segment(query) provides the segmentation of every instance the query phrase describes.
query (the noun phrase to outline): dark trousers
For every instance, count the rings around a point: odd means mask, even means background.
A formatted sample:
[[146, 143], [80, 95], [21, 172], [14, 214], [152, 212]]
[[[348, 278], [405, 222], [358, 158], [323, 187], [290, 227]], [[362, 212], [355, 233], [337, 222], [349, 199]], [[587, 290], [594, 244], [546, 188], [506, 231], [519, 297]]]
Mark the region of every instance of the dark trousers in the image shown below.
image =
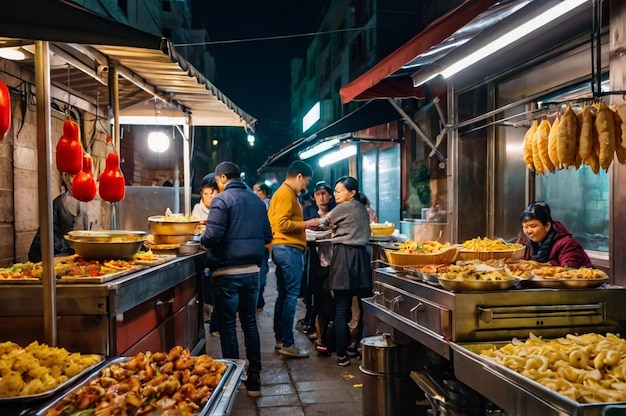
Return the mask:
[[246, 351], [246, 357], [249, 362], [248, 373], [259, 373], [261, 369], [261, 362], [260, 339], [256, 319], [256, 309], [259, 287], [259, 273], [250, 274], [213, 276], [215, 292], [215, 310], [219, 324], [220, 340], [223, 358], [239, 359], [239, 353], [236, 329], [236, 316], [238, 311], [240, 323], [244, 334], [244, 340]]
[[[338, 357], [346, 356], [348, 346], [350, 342], [350, 333], [348, 323], [350, 319], [351, 313], [352, 297], [357, 296], [360, 310], [362, 310], [362, 298], [371, 296], [371, 288], [366, 289], [348, 290], [334, 290], [335, 310], [335, 320], [334, 324], [335, 328], [336, 348], [336, 352]], [[355, 332], [360, 341], [362, 333], [363, 323], [362, 324], [363, 315], [361, 311], [361, 314], [357, 328]]]

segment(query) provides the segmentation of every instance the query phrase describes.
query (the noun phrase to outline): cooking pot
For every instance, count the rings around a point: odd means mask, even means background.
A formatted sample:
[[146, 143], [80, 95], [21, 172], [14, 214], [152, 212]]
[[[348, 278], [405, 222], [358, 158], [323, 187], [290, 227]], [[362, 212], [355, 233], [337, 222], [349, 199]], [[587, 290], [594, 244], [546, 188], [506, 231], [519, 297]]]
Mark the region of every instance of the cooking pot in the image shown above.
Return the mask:
[[196, 227], [200, 222], [198, 218], [190, 216], [173, 215], [173, 216], [156, 215], [148, 217], [148, 219], [152, 233], [156, 235], [184, 235], [193, 234]]
[[171, 235], [157, 234], [153, 234], [152, 239], [155, 244], [181, 244], [193, 239], [195, 235], [191, 234]]
[[448, 224], [445, 222], [437, 222], [418, 219], [405, 219], [400, 221], [400, 232], [408, 237], [409, 240], [416, 241], [437, 241], [441, 243], [444, 243], [448, 241]]

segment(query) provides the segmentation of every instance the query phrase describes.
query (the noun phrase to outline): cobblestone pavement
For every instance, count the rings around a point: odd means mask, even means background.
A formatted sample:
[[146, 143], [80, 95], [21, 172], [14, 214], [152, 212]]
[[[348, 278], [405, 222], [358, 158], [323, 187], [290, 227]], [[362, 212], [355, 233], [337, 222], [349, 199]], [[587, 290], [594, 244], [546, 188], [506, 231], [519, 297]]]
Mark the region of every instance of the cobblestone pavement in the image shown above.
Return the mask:
[[[314, 350], [313, 345], [304, 334], [295, 329], [296, 345], [305, 346], [312, 352], [309, 358], [287, 358], [274, 351], [275, 342], [273, 330], [273, 313], [276, 296], [276, 280], [272, 263], [267, 279], [267, 286], [265, 292], [266, 305], [264, 309], [258, 313], [258, 325], [260, 334], [263, 369], [261, 373], [261, 396], [257, 398], [249, 397], [242, 383], [238, 392], [231, 415], [236, 416], [276, 416], [325, 415], [336, 414], [344, 416], [358, 416], [362, 414], [362, 391], [363, 375], [359, 369], [360, 361], [354, 359], [349, 367], [338, 367], [334, 353], [331, 357], [318, 356]], [[208, 354], [217, 358], [221, 357], [219, 338], [210, 335], [207, 328], [206, 349]], [[245, 348], [243, 344], [243, 333], [238, 328], [238, 339], [240, 347], [240, 356], [245, 359]], [[295, 320], [302, 318], [305, 312], [303, 303], [299, 301]]]

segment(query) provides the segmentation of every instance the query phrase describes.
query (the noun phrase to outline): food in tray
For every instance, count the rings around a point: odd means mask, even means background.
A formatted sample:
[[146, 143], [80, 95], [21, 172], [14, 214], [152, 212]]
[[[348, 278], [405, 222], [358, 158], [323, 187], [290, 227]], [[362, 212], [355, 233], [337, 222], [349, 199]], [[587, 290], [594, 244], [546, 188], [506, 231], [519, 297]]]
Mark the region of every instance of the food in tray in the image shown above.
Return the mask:
[[552, 340], [545, 340], [530, 333], [526, 342], [514, 338], [511, 343], [499, 348], [495, 347], [480, 351], [481, 355], [525, 376], [537, 382], [547, 388], [580, 403], [593, 403], [622, 402], [626, 401], [626, 341], [616, 334], [607, 333], [606, 335], [591, 333], [580, 335], [569, 334], [564, 337]]
[[8, 268], [0, 268], [0, 280], [40, 280], [42, 273], [42, 267], [41, 262], [36, 263], [30, 262], [24, 263], [17, 263], [12, 266]]
[[51, 416], [93, 414], [146, 415], [150, 414], [193, 415], [197, 414], [208, 400], [227, 368], [225, 364], [206, 355], [192, 357], [188, 349], [176, 346], [168, 352], [140, 353], [125, 362], [114, 363], [100, 371], [99, 375], [69, 394], [44, 413], [44, 416]]
[[45, 344], [40, 344], [36, 341], [23, 348], [12, 342], [0, 343], [0, 398], [30, 396], [36, 395], [53, 389], [101, 361], [103, 356], [92, 354], [69, 353], [65, 348], [51, 347]]
[[520, 249], [522, 246], [519, 244], [510, 244], [500, 239], [493, 240], [486, 237], [477, 237], [470, 240], [467, 240], [462, 244], [463, 246], [462, 250], [473, 251], [485, 252], [490, 251], [514, 251]]
[[504, 258], [497, 259], [489, 259], [484, 261], [485, 264], [496, 268], [503, 268], [508, 269], [509, 273], [522, 279], [529, 279], [533, 277], [533, 271], [542, 267], [546, 266], [546, 264], [531, 260], [510, 259]]
[[[134, 262], [125, 260], [91, 260], [85, 259], [79, 256], [72, 256], [55, 260], [54, 267], [55, 274], [57, 278], [70, 277], [99, 277], [133, 269], [136, 265]], [[35, 263], [28, 262], [24, 263], [17, 263], [9, 268], [0, 269], [0, 280], [40, 280], [42, 275], [43, 268], [41, 262]]]
[[546, 279], [603, 279], [608, 276], [601, 270], [593, 268], [582, 267], [580, 268], [569, 268], [557, 266], [546, 266], [533, 270], [533, 275], [539, 278]]
[[397, 244], [398, 249], [396, 253], [405, 254], [421, 254], [434, 253], [451, 247], [449, 243], [441, 243], [437, 241], [424, 241], [420, 240], [414, 241], [408, 240]]
[[429, 264], [425, 265], [420, 265], [412, 266], [410, 267], [421, 272], [427, 274], [433, 275], [447, 272], [449, 267], [449, 265], [445, 264]]
[[449, 266], [447, 272], [439, 273], [439, 277], [447, 280], [470, 281], [511, 281], [517, 278], [505, 270], [492, 267], [480, 262], [464, 261], [460, 261]]

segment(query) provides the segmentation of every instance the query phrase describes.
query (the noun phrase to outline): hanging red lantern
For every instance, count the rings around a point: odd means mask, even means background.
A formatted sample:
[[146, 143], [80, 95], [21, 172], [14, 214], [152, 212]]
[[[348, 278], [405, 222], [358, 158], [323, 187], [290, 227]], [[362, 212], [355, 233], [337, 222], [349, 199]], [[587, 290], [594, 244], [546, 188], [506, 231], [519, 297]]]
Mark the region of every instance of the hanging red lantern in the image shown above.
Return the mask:
[[102, 200], [113, 203], [113, 202], [117, 202], [123, 199], [125, 194], [125, 180], [120, 168], [119, 156], [116, 152], [111, 152], [107, 155], [106, 162], [106, 168], [100, 175], [98, 179], [99, 183], [99, 193]]
[[77, 200], [84, 202], [88, 202], [94, 199], [96, 194], [96, 186], [92, 169], [92, 157], [87, 154], [83, 154], [82, 168], [74, 177], [72, 184], [72, 193]]
[[10, 93], [7, 86], [4, 82], [0, 81], [0, 141], [2, 141], [5, 136], [10, 128], [11, 120], [11, 100]]
[[78, 123], [68, 119], [64, 122], [63, 129], [63, 134], [56, 146], [56, 164], [59, 171], [74, 175], [80, 172], [83, 162], [83, 149], [80, 140], [80, 133]]

